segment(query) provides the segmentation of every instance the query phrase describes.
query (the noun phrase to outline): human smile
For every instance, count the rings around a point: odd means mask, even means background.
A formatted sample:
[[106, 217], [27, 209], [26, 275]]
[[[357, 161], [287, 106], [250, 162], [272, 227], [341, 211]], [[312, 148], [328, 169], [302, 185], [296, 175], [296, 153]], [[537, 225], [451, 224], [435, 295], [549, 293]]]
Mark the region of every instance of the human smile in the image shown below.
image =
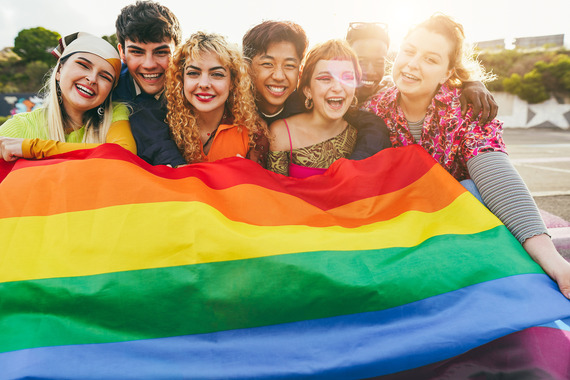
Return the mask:
[[82, 96], [86, 98], [91, 98], [95, 96], [95, 92], [90, 88], [80, 84], [76, 84], [75, 86], [78, 91], [78, 93]]
[[158, 73], [146, 74], [140, 73], [139, 75], [146, 81], [152, 82], [157, 80], [164, 74], [162, 73]]
[[374, 80], [370, 80], [362, 79], [360, 81], [360, 85], [364, 87], [372, 87], [376, 86], [377, 83], [378, 85], [378, 81], [373, 79]]
[[198, 93], [194, 95], [200, 102], [204, 102], [206, 103], [211, 101], [217, 96], [215, 95], [214, 95], [206, 93]]
[[266, 85], [266, 87], [271, 94], [275, 96], [281, 96], [285, 94], [286, 92], [287, 87], [285, 86], [278, 86]]
[[411, 74], [403, 72], [402, 71], [401, 76], [405, 79], [403, 80], [411, 81], [415, 82], [420, 80], [420, 78]]
[[365, 87], [373, 87], [377, 82], [373, 80], [361, 80], [361, 85]]
[[343, 105], [345, 101], [345, 98], [339, 97], [332, 97], [334, 98], [330, 98], [326, 99], [327, 104], [333, 109], [336, 110], [342, 109]]

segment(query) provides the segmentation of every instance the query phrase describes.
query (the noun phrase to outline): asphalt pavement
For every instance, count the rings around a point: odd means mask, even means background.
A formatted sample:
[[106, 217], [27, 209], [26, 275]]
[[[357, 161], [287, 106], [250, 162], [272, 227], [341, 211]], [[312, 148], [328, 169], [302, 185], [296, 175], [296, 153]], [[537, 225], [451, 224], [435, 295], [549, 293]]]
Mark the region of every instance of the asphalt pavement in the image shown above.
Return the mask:
[[555, 244], [562, 255], [570, 262], [570, 130], [543, 128], [520, 129], [516, 128], [506, 128], [504, 132], [504, 138], [511, 160], [527, 185], [540, 210]]

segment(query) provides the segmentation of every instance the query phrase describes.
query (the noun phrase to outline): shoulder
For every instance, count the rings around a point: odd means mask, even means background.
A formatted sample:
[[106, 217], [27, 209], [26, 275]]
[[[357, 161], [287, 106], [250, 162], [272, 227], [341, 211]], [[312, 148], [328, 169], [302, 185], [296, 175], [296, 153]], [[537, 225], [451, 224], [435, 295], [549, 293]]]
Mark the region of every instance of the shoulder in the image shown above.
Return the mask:
[[435, 95], [434, 99], [438, 102], [452, 108], [457, 108], [457, 107], [461, 108], [461, 104], [459, 99], [463, 90], [459, 88], [452, 88], [445, 86], [447, 85], [442, 85], [439, 90]]
[[129, 119], [130, 111], [129, 107], [125, 104], [120, 102], [114, 102], [112, 103], [113, 107], [113, 121], [127, 120]]
[[289, 133], [287, 129], [287, 125], [285, 119], [281, 119], [272, 123], [269, 128], [270, 150], [275, 151], [290, 150]]
[[44, 109], [40, 108], [30, 112], [20, 113], [15, 115], [0, 126], [0, 136], [24, 138], [29, 138], [44, 137], [39, 135], [40, 126], [45, 126], [46, 123]]
[[394, 86], [389, 88], [385, 89], [373, 96], [368, 100], [364, 104], [361, 108], [366, 111], [370, 111], [379, 114], [391, 108], [394, 108], [397, 103], [399, 93], [397, 87]]

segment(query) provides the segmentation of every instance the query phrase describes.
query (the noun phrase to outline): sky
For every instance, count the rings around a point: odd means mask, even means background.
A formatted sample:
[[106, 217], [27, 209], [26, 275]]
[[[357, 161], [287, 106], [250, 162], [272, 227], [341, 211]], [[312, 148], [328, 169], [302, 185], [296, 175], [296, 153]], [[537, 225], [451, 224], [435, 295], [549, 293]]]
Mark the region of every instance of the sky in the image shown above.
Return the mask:
[[[265, 20], [289, 20], [299, 23], [306, 31], [311, 45], [333, 38], [344, 38], [349, 22], [383, 22], [389, 24], [389, 31], [395, 48], [410, 26], [422, 21], [435, 12], [442, 12], [454, 17], [464, 26], [468, 41], [472, 42], [505, 38], [510, 42], [513, 38], [554, 34], [565, 34], [565, 45], [570, 48], [570, 0], [549, 0], [533, 1], [531, 7], [527, 1], [498, 0], [391, 0], [244, 0], [240, 1], [222, 0], [162, 0], [158, 1], [172, 10], [180, 20], [184, 40], [197, 30], [222, 34], [231, 41], [240, 44], [243, 34], [251, 27]], [[113, 34], [115, 20], [122, 7], [135, 2], [132, 0], [0, 0], [0, 48], [12, 46], [19, 31], [40, 26], [59, 33], [63, 36], [78, 31], [84, 31], [100, 36]]]

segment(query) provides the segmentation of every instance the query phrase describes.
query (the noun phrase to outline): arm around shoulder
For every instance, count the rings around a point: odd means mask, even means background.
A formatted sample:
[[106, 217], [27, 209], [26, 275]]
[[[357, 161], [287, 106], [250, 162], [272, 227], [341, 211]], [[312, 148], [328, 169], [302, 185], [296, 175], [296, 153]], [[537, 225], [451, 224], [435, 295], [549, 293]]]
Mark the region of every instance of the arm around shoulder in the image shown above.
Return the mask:
[[370, 157], [373, 155], [386, 148], [391, 147], [390, 136], [388, 129], [383, 119], [373, 113], [361, 110], [356, 111], [345, 114], [345, 120], [355, 127], [358, 131], [356, 145], [350, 157], [353, 160], [359, 160]]
[[120, 120], [112, 123], [107, 134], [106, 139], [106, 143], [112, 143], [117, 144], [135, 154], [137, 153], [136, 143], [132, 134], [130, 124], [128, 120]]

